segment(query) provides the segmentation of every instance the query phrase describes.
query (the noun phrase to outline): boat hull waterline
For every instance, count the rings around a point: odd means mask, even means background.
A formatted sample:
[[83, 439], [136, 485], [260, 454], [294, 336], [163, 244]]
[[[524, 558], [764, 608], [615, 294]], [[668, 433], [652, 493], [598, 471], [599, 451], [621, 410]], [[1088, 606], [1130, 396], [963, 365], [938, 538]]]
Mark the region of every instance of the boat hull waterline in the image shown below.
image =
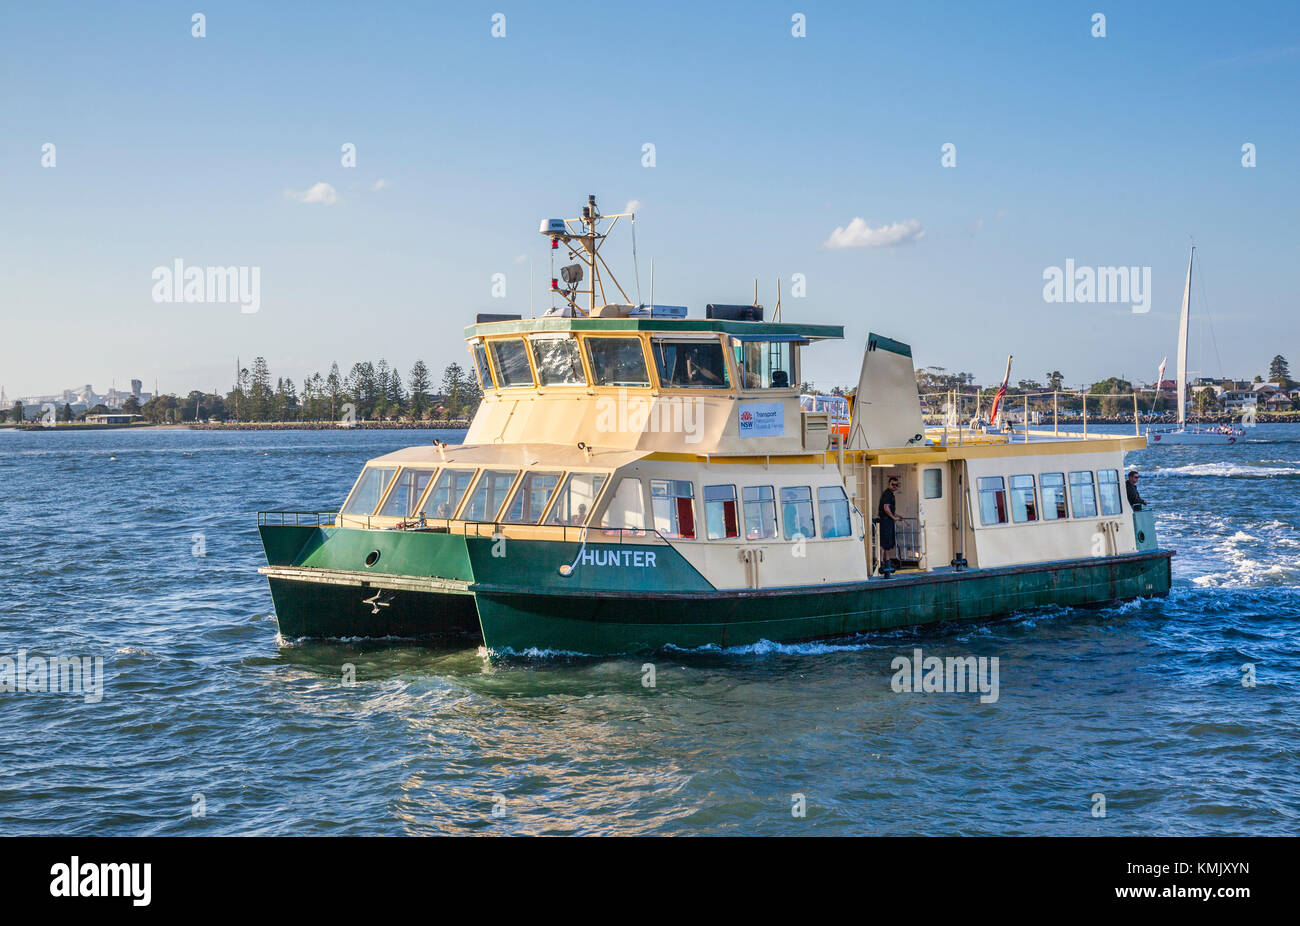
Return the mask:
[[[557, 653], [608, 655], [675, 648], [742, 647], [765, 641], [788, 644], [950, 621], [993, 618], [1038, 607], [1095, 607], [1138, 598], [1165, 596], [1171, 587], [1170, 551], [1158, 550], [1047, 563], [915, 573], [851, 583], [741, 590], [716, 590], [667, 543], [580, 544], [560, 541], [529, 541], [514, 555], [494, 556], [492, 538], [439, 533], [407, 533], [268, 526], [261, 527], [271, 566], [265, 566], [283, 638], [475, 637], [498, 654]], [[320, 531], [304, 544], [308, 555], [276, 563], [273, 551], [288, 547], [279, 531]], [[354, 568], [361, 547], [380, 554], [375, 566], [388, 562], [402, 574]], [[440, 577], [410, 567], [414, 558], [442, 565]], [[556, 566], [586, 557], [567, 577]]]

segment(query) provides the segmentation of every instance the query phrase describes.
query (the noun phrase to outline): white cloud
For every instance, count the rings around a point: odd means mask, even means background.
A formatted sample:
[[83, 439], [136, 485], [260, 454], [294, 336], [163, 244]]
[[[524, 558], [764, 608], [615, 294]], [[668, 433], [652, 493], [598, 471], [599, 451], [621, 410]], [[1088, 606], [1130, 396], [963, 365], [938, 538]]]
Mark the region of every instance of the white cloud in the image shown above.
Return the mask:
[[822, 245], [827, 249], [893, 247], [916, 241], [925, 235], [918, 220], [910, 219], [888, 225], [873, 228], [862, 218], [856, 217], [845, 227], [837, 227]]
[[528, 260], [528, 256], [525, 252], [516, 256], [512, 261], [516, 264], [520, 264]]
[[373, 192], [379, 192], [386, 188], [391, 184], [385, 179], [381, 178], [372, 185], [371, 190]]
[[330, 184], [323, 182], [318, 182], [308, 190], [301, 192], [286, 190], [284, 195], [300, 203], [331, 205], [337, 202], [338, 197], [335, 188]]
[[641, 209], [642, 205], [641, 201], [634, 199], [628, 201], [623, 211], [626, 212], [637, 212]]

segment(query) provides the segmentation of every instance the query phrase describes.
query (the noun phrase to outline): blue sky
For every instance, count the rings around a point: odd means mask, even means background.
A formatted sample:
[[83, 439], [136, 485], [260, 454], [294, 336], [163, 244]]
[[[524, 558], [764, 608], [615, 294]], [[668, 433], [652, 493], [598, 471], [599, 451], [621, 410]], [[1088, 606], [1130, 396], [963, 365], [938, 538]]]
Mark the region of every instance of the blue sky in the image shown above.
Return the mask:
[[[538, 311], [550, 262], [538, 220], [574, 214], [590, 192], [609, 213], [636, 199], [642, 295], [649, 299], [649, 258], [656, 259], [655, 301], [690, 305], [751, 300], [755, 276], [770, 306], [778, 275], [787, 281], [784, 319], [844, 324], [847, 340], [810, 353], [806, 377], [824, 386], [853, 383], [868, 329], [912, 343], [917, 361], [998, 379], [1007, 353], [1016, 354], [1013, 380], [1060, 368], [1072, 384], [1117, 374], [1150, 381], [1161, 356], [1172, 355], [1188, 246], [1195, 240], [1204, 272], [1194, 291], [1213, 313], [1214, 343], [1195, 325], [1191, 366], [1213, 376], [1263, 373], [1276, 351], [1300, 364], [1296, 290], [1300, 171], [1300, 13], [1295, 3], [961, 3], [483, 4], [195, 3], [6, 4], [0, 16], [0, 381], [11, 396], [139, 377], [168, 391], [230, 387], [235, 356], [265, 355], [274, 375], [293, 376], [382, 356], [405, 372], [418, 356], [435, 368], [466, 359], [461, 331], [477, 311], [529, 311], [528, 254], [535, 256]], [[1078, 264], [1152, 267], [1152, 311], [1135, 315], [1127, 305], [1045, 303], [1042, 272], [1070, 258]], [[244, 315], [236, 305], [155, 303], [151, 271], [179, 257], [188, 265], [260, 267], [261, 311]], [[831, 232], [859, 217], [872, 229], [903, 222], [924, 233], [891, 247], [825, 248]], [[629, 237], [617, 236], [605, 251], [625, 285], [633, 284]], [[332, 205], [291, 198], [321, 182], [337, 191]], [[806, 298], [788, 298], [793, 273], [806, 275]], [[492, 274], [506, 274], [507, 299], [491, 297]], [[957, 167], [940, 166], [942, 144], [956, 145]], [[342, 144], [356, 144], [357, 167], [341, 166]], [[191, 37], [194, 11], [206, 15], [206, 38]], [[1106, 37], [1091, 36], [1093, 12], [1106, 14]], [[806, 15], [806, 38], [791, 36], [793, 13]], [[56, 144], [56, 167], [40, 166], [44, 143]], [[495, 12], [506, 14], [506, 37], [490, 35]], [[1257, 167], [1241, 166], [1245, 142], [1256, 145]], [[644, 143], [655, 144], [656, 166], [641, 166]]]

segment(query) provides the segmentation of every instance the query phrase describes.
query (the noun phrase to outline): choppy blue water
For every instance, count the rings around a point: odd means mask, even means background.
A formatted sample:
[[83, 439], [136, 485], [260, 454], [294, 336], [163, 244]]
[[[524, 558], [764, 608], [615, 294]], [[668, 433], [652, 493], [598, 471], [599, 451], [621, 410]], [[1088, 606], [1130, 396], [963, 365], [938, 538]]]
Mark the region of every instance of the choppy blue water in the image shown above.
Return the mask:
[[[470, 647], [450, 652], [403, 644], [285, 643], [278, 640], [255, 527], [258, 508], [336, 508], [367, 457], [446, 434], [431, 432], [0, 432], [0, 572], [5, 590], [0, 655], [103, 657], [103, 700], [42, 691], [0, 694], [0, 834], [101, 834], [755, 833], [762, 834], [1284, 834], [1300, 830], [1297, 628], [1300, 615], [1300, 426], [1260, 426], [1242, 447], [1165, 447], [1129, 455], [1144, 470], [1143, 493], [1156, 504], [1162, 545], [1176, 547], [1174, 594], [1101, 611], [1050, 610], [979, 625], [955, 624], [828, 645], [780, 646], [620, 659], [499, 662]], [[973, 694], [895, 694], [890, 661], [917, 648], [927, 655], [998, 656], [1000, 698], [985, 705]], [[342, 685], [342, 664], [356, 666], [356, 685]], [[655, 664], [656, 688], [641, 684], [647, 661]], [[1256, 686], [1241, 684], [1246, 663], [1255, 666]], [[207, 555], [193, 555], [199, 533]], [[807, 816], [793, 815], [800, 794]]]

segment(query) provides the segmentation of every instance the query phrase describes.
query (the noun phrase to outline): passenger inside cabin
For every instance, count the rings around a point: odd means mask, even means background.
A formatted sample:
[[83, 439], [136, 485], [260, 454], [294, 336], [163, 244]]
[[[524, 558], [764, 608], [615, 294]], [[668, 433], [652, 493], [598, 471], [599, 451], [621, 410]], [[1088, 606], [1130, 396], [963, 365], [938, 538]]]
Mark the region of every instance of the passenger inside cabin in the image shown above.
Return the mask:
[[1139, 477], [1138, 471], [1135, 469], [1129, 471], [1126, 483], [1126, 495], [1131, 508], [1135, 511], [1142, 510], [1147, 504], [1140, 495], [1137, 488], [1137, 484]]
[[898, 477], [892, 476], [887, 479], [887, 487], [881, 496], [877, 514], [880, 529], [881, 571], [884, 572], [887, 563], [895, 567], [899, 564], [895, 557], [896, 540], [895, 535], [895, 524], [902, 519], [896, 515], [896, 491], [899, 487], [900, 482]]
[[570, 522], [573, 525], [581, 525], [586, 521], [587, 507], [586, 503], [579, 503], [576, 514], [571, 517]]

